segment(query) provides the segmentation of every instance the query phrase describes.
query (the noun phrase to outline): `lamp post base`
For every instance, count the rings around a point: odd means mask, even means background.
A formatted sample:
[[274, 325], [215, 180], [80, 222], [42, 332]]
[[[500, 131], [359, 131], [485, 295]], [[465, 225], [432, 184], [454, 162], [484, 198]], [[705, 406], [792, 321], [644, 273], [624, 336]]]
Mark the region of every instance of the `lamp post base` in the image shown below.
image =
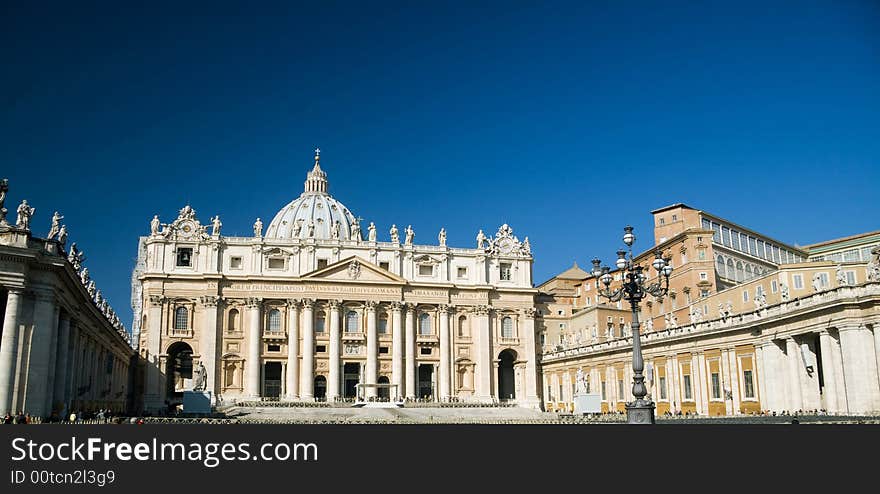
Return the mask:
[[655, 404], [651, 401], [637, 400], [626, 404], [627, 420], [627, 424], [655, 424], [655, 416], [654, 412], [655, 408]]

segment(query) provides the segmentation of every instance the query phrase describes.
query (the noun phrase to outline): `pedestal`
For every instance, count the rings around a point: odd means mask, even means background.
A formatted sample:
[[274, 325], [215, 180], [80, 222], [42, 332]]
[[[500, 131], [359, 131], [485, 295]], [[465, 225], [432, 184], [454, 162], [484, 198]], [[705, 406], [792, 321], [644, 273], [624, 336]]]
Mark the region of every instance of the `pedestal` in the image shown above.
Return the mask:
[[627, 424], [655, 424], [655, 404], [650, 401], [638, 400], [627, 404], [626, 403], [627, 419]]
[[600, 394], [588, 393], [578, 393], [574, 395], [574, 414], [601, 413], [601, 398]]
[[183, 391], [183, 413], [188, 414], [212, 414], [212, 397], [210, 391]]

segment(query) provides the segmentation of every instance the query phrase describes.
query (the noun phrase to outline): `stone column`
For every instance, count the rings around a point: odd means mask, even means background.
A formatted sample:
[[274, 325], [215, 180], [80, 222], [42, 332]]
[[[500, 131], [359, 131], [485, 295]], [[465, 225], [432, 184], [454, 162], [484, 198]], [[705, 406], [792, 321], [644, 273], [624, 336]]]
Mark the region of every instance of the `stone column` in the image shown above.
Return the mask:
[[477, 342], [476, 369], [476, 398], [481, 401], [491, 401], [492, 397], [492, 390], [491, 386], [493, 363], [492, 365], [491, 344], [491, 339], [489, 319], [490, 308], [486, 306], [477, 306], [475, 309], [475, 322]]
[[69, 357], [69, 351], [70, 319], [69, 314], [65, 312], [60, 316], [57, 342], [55, 376], [53, 395], [53, 401], [61, 404], [59, 411], [62, 415], [67, 411], [68, 403], [66, 399], [66, 392], [68, 376]]
[[392, 384], [396, 385], [395, 391], [395, 396], [390, 396], [393, 399], [404, 395], [403, 382], [403, 342], [402, 323], [401, 319], [402, 315], [401, 309], [403, 305], [399, 302], [392, 302], [391, 306], [392, 312]]
[[206, 385], [205, 390], [211, 393], [211, 401], [220, 391], [220, 387], [217, 385], [219, 372], [218, 373], [217, 364], [219, 356], [217, 351], [218, 331], [218, 306], [219, 298], [216, 296], [202, 296], [199, 300], [203, 307], [204, 315], [203, 326], [201, 331], [200, 348], [200, 361], [205, 366], [206, 376]]
[[[54, 327], [56, 304], [55, 294], [48, 290], [40, 290], [36, 295], [34, 310], [34, 321], [30, 347], [30, 357], [27, 362], [25, 399], [22, 408], [30, 413], [34, 417], [47, 417], [51, 410], [47, 409], [48, 397], [51, 390], [48, 389], [50, 367], [49, 362], [53, 332], [58, 328]], [[54, 364], [50, 370], [54, 371]]]
[[11, 413], [16, 413], [15, 406], [15, 380], [17, 373], [19, 333], [20, 329], [19, 322], [22, 303], [22, 291], [18, 289], [9, 289], [8, 293], [5, 316], [3, 322], [2, 340], [0, 340], [0, 414]]
[[245, 364], [245, 372], [246, 376], [245, 385], [245, 395], [250, 398], [260, 398], [261, 388], [260, 384], [261, 370], [262, 338], [261, 323], [261, 306], [262, 300], [258, 298], [250, 298], [246, 300], [249, 317], [248, 340], [248, 357]]
[[288, 300], [287, 306], [288, 310], [287, 318], [288, 328], [286, 380], [286, 400], [296, 400], [299, 395], [299, 362], [298, 358], [299, 350], [299, 312], [301, 301], [297, 300]]
[[869, 330], [863, 326], [852, 325], [839, 328], [841, 348], [845, 380], [847, 401], [850, 413], [864, 413], [873, 411], [879, 408], [878, 404], [880, 392], [878, 387], [876, 359], [873, 346], [873, 336]]
[[803, 408], [800, 373], [801, 365], [801, 358], [799, 354], [800, 351], [799, 346], [792, 336], [786, 339], [786, 359], [788, 367], [788, 387], [790, 391], [788, 407], [792, 413]]
[[526, 357], [524, 387], [525, 395], [524, 405], [536, 408], [540, 407], [540, 400], [537, 389], [537, 376], [538, 372], [536, 362], [537, 358], [536, 339], [534, 320], [537, 310], [533, 307], [529, 307], [523, 311], [522, 326], [518, 336], [525, 339]]
[[[149, 303], [148, 316], [147, 355], [145, 373], [145, 386], [144, 407], [149, 411], [155, 411], [163, 408], [165, 391], [162, 386], [165, 369], [161, 368], [160, 356], [161, 352], [161, 337], [163, 314], [163, 307], [165, 300], [162, 296], [151, 295], [148, 299]], [[88, 365], [88, 361], [84, 359], [80, 364], [83, 371]], [[80, 379], [81, 384], [88, 380]]]
[[846, 396], [846, 384], [844, 374], [844, 370], [842, 362], [842, 357], [839, 333], [828, 333], [832, 336], [831, 341], [833, 372], [837, 386], [837, 412], [847, 412], [848, 406]]
[[416, 348], [415, 323], [415, 305], [410, 303], [406, 303], [405, 338], [406, 351], [405, 360], [405, 377], [406, 389], [405, 393], [407, 398], [416, 398], [416, 384], [417, 378], [415, 352]]
[[300, 377], [301, 379], [299, 391], [300, 399], [310, 402], [313, 398], [314, 372], [314, 319], [313, 312], [314, 300], [306, 299], [303, 302], [303, 332], [302, 359]]
[[837, 386], [835, 372], [835, 367], [833, 361], [832, 338], [827, 330], [821, 330], [819, 334], [821, 361], [824, 379], [823, 406], [828, 412], [838, 412]]
[[340, 329], [340, 311], [341, 301], [335, 300], [330, 300], [330, 338], [329, 361], [329, 374], [327, 386], [327, 400], [331, 402], [339, 398], [340, 380], [340, 364], [341, 366], [340, 353], [341, 338]]
[[439, 306], [439, 355], [440, 361], [439, 370], [437, 395], [441, 401], [448, 401], [450, 394], [450, 355], [451, 351], [450, 344], [449, 317], [450, 306], [444, 304]]
[[79, 329], [77, 324], [70, 325], [69, 350], [67, 380], [65, 385], [64, 400], [68, 407], [73, 407], [73, 403], [76, 398], [76, 378], [79, 367], [79, 344], [80, 340], [79, 333]]
[[732, 348], [728, 351], [730, 371], [730, 389], [732, 394], [733, 412], [735, 415], [740, 413], [741, 403], [741, 396], [739, 382], [739, 372], [738, 361], [735, 349]]
[[[44, 412], [47, 416], [51, 415], [54, 409], [54, 394], [57, 364], [58, 336], [60, 321], [60, 306], [54, 305], [53, 313], [49, 328], [49, 352], [47, 362], [47, 369]], [[102, 367], [102, 376], [104, 371]]]
[[[373, 301], [368, 301], [365, 303], [367, 332], [366, 338], [367, 340], [366, 345], [367, 357], [364, 380], [366, 384], [376, 384], [378, 377], [378, 356], [377, 352], [378, 344], [376, 312], [377, 303]], [[368, 399], [377, 396], [377, 388], [368, 385], [365, 390], [365, 397]]]
[[706, 394], [706, 388], [707, 380], [705, 374], [704, 366], [700, 365], [700, 357], [703, 353], [697, 354], [696, 352], [691, 354], [691, 370], [694, 402], [697, 413], [702, 414], [708, 414], [708, 409], [702, 405]]
[[765, 343], [755, 344], [755, 357], [753, 367], [753, 377], [754, 385], [757, 389], [757, 397], [761, 405], [760, 407], [762, 411], [767, 408], [767, 401], [765, 375], [764, 351]]

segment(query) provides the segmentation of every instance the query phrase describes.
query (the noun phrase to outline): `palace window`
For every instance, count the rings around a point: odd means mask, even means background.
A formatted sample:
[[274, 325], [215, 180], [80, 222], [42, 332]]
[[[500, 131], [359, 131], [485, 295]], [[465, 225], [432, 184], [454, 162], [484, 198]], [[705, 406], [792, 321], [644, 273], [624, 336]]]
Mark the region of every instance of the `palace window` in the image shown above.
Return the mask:
[[386, 271], [390, 269], [390, 265], [389, 262], [380, 262], [379, 265], [380, 268], [386, 270]]
[[418, 275], [422, 276], [432, 276], [433, 274], [433, 265], [419, 265]]
[[285, 266], [285, 262], [284, 258], [268, 258], [268, 269], [275, 269], [282, 270]]
[[665, 376], [661, 376], [658, 380], [658, 384], [660, 397], [661, 400], [667, 400], [666, 380]]
[[430, 315], [426, 313], [422, 313], [419, 317], [419, 335], [428, 335], [432, 334], [431, 331], [431, 319]]
[[750, 264], [746, 264], [745, 269], [745, 280], [749, 280], [753, 277], [753, 273], [752, 268]]
[[683, 375], [684, 400], [692, 400], [691, 375]]
[[228, 315], [227, 330], [231, 332], [235, 331], [239, 328], [237, 326], [237, 322], [239, 315], [239, 311], [236, 309], [231, 309]]
[[467, 268], [465, 267], [458, 267], [457, 270], [457, 278], [459, 279], [463, 279], [467, 277]]
[[736, 267], [736, 278], [735, 278], [737, 282], [742, 282], [744, 279], [744, 273], [743, 266], [742, 262], [738, 261], [737, 260]]
[[269, 311], [268, 320], [268, 330], [271, 332], [277, 332], [281, 331], [281, 312], [277, 309], [273, 309]]
[[603, 381], [601, 381], [601, 400], [603, 401], [607, 401], [606, 396], [606, 383], [603, 379]]
[[346, 315], [346, 322], [345, 331], [351, 333], [358, 332], [358, 314], [354, 311], [349, 311]]
[[621, 378], [619, 381], [618, 379], [618, 401], [623, 401], [625, 400], [624, 389], [624, 382]]
[[820, 286], [822, 288], [828, 288], [829, 284], [829, 277], [828, 273], [824, 272], [820, 273], [819, 272], [819, 276]]
[[242, 257], [231, 257], [230, 260], [230, 268], [233, 269], [241, 269], [242, 265]]
[[855, 285], [856, 283], [856, 275], [855, 271], [847, 271], [844, 273], [848, 284], [851, 285]]
[[508, 316], [502, 319], [502, 338], [513, 338], [514, 336], [513, 326], [513, 322], [512, 318]]
[[803, 279], [802, 275], [798, 274], [794, 274], [796, 275], [793, 275], [793, 280], [794, 288], [797, 289], [803, 289]]
[[710, 292], [708, 289], [701, 289], [701, 297], [703, 297], [704, 298], [709, 296]]
[[755, 398], [752, 370], [743, 370], [743, 379], [744, 397], [752, 399]]
[[420, 355], [431, 355], [432, 353], [432, 348], [428, 347], [424, 347], [420, 349]]
[[317, 317], [315, 321], [315, 328], [314, 328], [316, 333], [324, 333], [325, 329], [325, 319], [322, 314]]
[[672, 216], [672, 222], [676, 222], [677, 220], [677, 216], [678, 215], [674, 214]]
[[380, 355], [389, 353], [389, 347], [379, 347], [379, 353]]
[[[461, 315], [458, 320], [459, 324], [458, 328], [460, 337], [469, 337], [469, 330], [467, 316]], [[543, 338], [543, 333], [542, 336]]]
[[711, 387], [712, 399], [721, 400], [721, 391], [720, 376], [716, 371], [711, 374]]
[[735, 269], [733, 260], [728, 258], [727, 260], [726, 277], [731, 280], [735, 279]]
[[380, 334], [386, 334], [388, 325], [388, 316], [385, 314], [381, 314], [378, 319], [377, 332]]
[[192, 265], [192, 260], [193, 248], [178, 248], [177, 251], [176, 265], [183, 267], [188, 267]]
[[317, 269], [321, 269], [327, 267], [328, 263], [328, 260], [326, 259], [318, 259], [317, 262]]
[[509, 263], [501, 263], [500, 268], [500, 279], [503, 281], [510, 281], [512, 278], [512, 265]]
[[270, 352], [280, 352], [282, 347], [278, 344], [270, 344], [268, 345], [267, 346], [267, 351]]
[[326, 345], [316, 345], [315, 349], [316, 353], [326, 353]]
[[749, 298], [749, 294], [748, 290], [744, 290], [742, 293], [743, 302], [748, 302]]
[[188, 310], [184, 307], [178, 307], [175, 311], [175, 319], [174, 330], [186, 330], [188, 327]]
[[704, 280], [702, 281], [708, 280], [708, 274], [705, 272], [700, 272], [699, 277], [700, 275], [700, 280]]
[[771, 293], [777, 293], [778, 289], [778, 284], [776, 280], [771, 280]]

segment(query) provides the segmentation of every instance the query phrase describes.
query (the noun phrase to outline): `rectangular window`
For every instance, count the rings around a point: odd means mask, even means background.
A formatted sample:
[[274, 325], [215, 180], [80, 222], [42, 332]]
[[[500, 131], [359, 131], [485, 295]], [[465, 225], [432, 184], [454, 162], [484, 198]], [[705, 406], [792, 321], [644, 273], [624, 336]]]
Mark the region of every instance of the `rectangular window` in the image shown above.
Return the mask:
[[762, 258], [766, 258], [765, 251], [765, 242], [762, 240], [758, 240], [758, 247], [757, 256]]
[[284, 269], [285, 261], [283, 258], [270, 258], [268, 261], [268, 268], [271, 269]]
[[702, 218], [701, 221], [702, 229], [705, 230], [711, 230], [711, 223], [708, 219]]
[[721, 399], [721, 391], [720, 376], [716, 371], [711, 374], [711, 391], [713, 399]]
[[829, 278], [828, 273], [822, 272], [823, 273], [819, 273], [820, 285], [820, 287], [825, 288], [829, 287]]
[[705, 249], [698, 249], [698, 259], [701, 260], [705, 260], [706, 256], [706, 252]]
[[389, 347], [379, 347], [379, 354], [388, 354], [389, 352]]
[[242, 258], [240, 257], [231, 257], [230, 260], [230, 268], [233, 269], [241, 269], [242, 265]]
[[658, 382], [660, 398], [662, 400], [667, 400], [666, 380], [665, 376], [660, 376]]
[[457, 278], [459, 279], [463, 279], [467, 277], [467, 268], [465, 267], [458, 267], [457, 270]]
[[380, 268], [386, 270], [386, 271], [390, 269], [390, 265], [389, 262], [380, 262], [379, 265]]
[[316, 345], [316, 353], [326, 353], [326, 346], [324, 345]]
[[705, 297], [704, 298], [709, 296], [710, 292], [708, 289], [701, 289], [701, 297]]
[[740, 237], [740, 233], [734, 230], [731, 231], [732, 241], [731, 246], [737, 250], [741, 250]]
[[757, 242], [755, 238], [753, 237], [749, 237], [749, 248], [748, 252], [752, 255], [757, 255]]
[[432, 350], [430, 347], [420, 348], [420, 354], [423, 355], [430, 355], [432, 354]]
[[743, 370], [743, 376], [744, 398], [755, 398], [753, 382], [753, 376], [751, 370]]
[[267, 349], [269, 353], [270, 352], [280, 352], [281, 350], [281, 346], [277, 344], [269, 344]]
[[321, 269], [327, 267], [328, 263], [328, 260], [326, 259], [318, 259], [317, 262], [317, 269]]
[[803, 279], [802, 275], [798, 274], [794, 275], [793, 276], [793, 280], [794, 288], [797, 289], [803, 289]]
[[603, 401], [607, 401], [606, 394], [606, 383], [603, 379], [603, 381], [601, 381], [601, 400]]
[[777, 293], [778, 289], [778, 284], [776, 280], [772, 280], [771, 283], [771, 293]]
[[851, 285], [855, 285], [856, 283], [856, 273], [853, 271], [847, 271], [846, 270], [845, 275], [847, 282], [847, 284]]
[[192, 266], [192, 258], [193, 248], [178, 248], [177, 251], [176, 266], [187, 267]]
[[621, 378], [621, 380], [618, 380], [618, 401], [625, 401], [624, 388], [624, 382]]
[[314, 328], [316, 333], [323, 333], [325, 330], [325, 319], [323, 318], [317, 318], [315, 322], [315, 326]]
[[708, 274], [705, 272], [700, 272], [699, 277], [700, 275], [700, 280], [708, 280]]
[[722, 241], [723, 245], [727, 246], [731, 246], [731, 233], [730, 229], [726, 227], [722, 227]]
[[749, 294], [747, 290], [745, 290], [742, 292], [743, 296], [743, 302], [748, 302], [749, 298]]
[[678, 215], [674, 214], [672, 216], [672, 222], [676, 222], [677, 220], [677, 216]]
[[665, 225], [665, 220], [662, 216], [660, 219], [659, 217], [659, 224], [661, 225]]
[[510, 263], [501, 263], [500, 268], [500, 279], [503, 281], [510, 281], [512, 278], [512, 267]]
[[419, 267], [418, 274], [421, 276], [432, 276], [433, 274], [433, 265], [420, 265]]
[[684, 375], [683, 378], [684, 396], [683, 400], [692, 400], [691, 377], [690, 375]]

